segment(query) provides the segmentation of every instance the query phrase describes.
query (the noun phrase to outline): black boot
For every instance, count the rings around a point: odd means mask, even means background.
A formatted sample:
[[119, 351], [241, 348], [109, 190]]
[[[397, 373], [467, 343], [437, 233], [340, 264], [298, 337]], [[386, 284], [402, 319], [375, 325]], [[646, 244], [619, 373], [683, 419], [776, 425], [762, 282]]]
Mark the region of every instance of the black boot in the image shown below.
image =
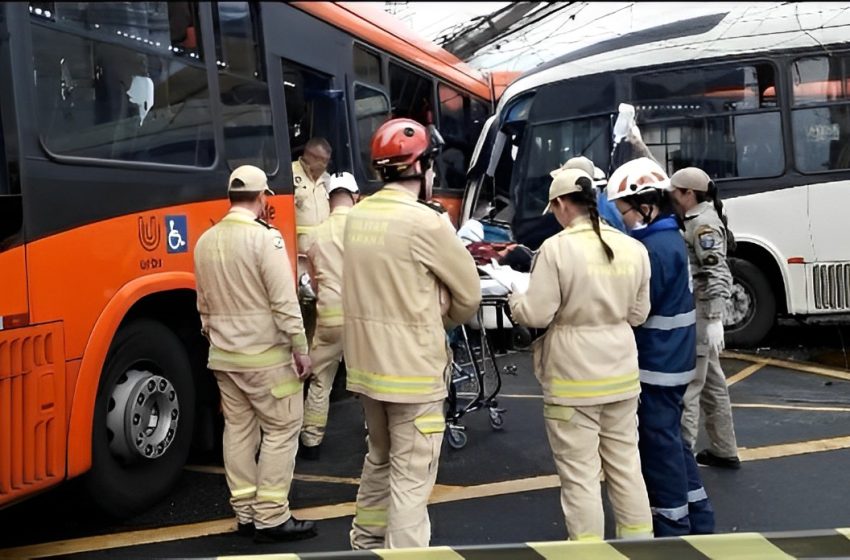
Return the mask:
[[298, 454], [297, 452], [298, 457], [303, 459], [312, 461], [319, 460], [320, 456], [320, 445], [312, 446], [308, 446], [303, 444], [299, 444]]
[[733, 457], [721, 457], [713, 454], [710, 450], [706, 449], [696, 454], [696, 462], [703, 465], [735, 470], [740, 469], [741, 465], [740, 459], [737, 456]]
[[256, 529], [254, 536], [254, 543], [264, 543], [288, 541], [300, 540], [310, 538], [317, 535], [315, 524], [313, 521], [300, 521], [291, 516], [287, 521], [275, 527], [264, 529]]
[[239, 522], [237, 525], [237, 535], [245, 537], [250, 537], [254, 536], [255, 530], [253, 522], [247, 523], [243, 523]]

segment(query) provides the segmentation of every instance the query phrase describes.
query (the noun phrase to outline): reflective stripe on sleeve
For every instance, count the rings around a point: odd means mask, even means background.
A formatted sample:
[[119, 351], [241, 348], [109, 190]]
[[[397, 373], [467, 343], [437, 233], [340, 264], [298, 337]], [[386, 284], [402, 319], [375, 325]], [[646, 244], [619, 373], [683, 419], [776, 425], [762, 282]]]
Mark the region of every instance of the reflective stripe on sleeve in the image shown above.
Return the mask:
[[673, 373], [659, 372], [641, 369], [639, 372], [640, 378], [640, 382], [656, 386], [660, 386], [671, 387], [689, 384], [696, 376], [696, 369], [683, 372]]
[[695, 325], [696, 321], [696, 315], [694, 310], [673, 316], [650, 316], [641, 327], [659, 330], [672, 330]]
[[551, 381], [551, 389], [553, 397], [568, 398], [588, 398], [615, 395], [639, 390], [639, 376], [637, 371], [626, 375], [595, 380], [569, 380], [556, 378]]
[[305, 412], [303, 422], [305, 426], [308, 425], [318, 427], [325, 427], [327, 423], [327, 415], [313, 412]]

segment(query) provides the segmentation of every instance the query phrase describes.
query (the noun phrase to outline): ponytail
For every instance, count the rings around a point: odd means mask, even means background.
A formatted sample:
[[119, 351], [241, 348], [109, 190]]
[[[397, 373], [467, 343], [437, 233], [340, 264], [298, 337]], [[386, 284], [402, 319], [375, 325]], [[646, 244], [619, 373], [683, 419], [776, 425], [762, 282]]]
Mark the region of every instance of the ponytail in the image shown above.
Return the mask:
[[719, 195], [717, 187], [713, 181], [709, 181], [708, 186], [707, 195], [701, 202], [709, 198], [713, 202], [714, 209], [723, 224], [726, 236], [726, 244], [728, 252], [734, 252], [737, 245], [734, 235], [728, 225], [728, 218], [726, 215], [723, 203]]
[[609, 262], [612, 262], [614, 258], [614, 253], [610, 246], [606, 243], [601, 234], [599, 213], [597, 205], [597, 195], [596, 190], [591, 181], [584, 177], [580, 177], [575, 183], [582, 187], [582, 191], [565, 195], [572, 203], [586, 208], [590, 220], [594, 231], [598, 237]]

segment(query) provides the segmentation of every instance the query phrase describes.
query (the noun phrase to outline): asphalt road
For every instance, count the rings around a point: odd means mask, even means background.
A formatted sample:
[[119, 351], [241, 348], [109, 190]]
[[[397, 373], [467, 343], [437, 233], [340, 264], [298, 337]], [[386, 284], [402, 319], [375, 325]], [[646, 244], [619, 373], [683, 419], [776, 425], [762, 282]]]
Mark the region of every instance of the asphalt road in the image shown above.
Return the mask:
[[[764, 357], [816, 358], [840, 352], [837, 327], [793, 328], [780, 330], [772, 339], [773, 349], [762, 349], [746, 359], [724, 359], [724, 367], [730, 380], [737, 435], [744, 464], [739, 472], [702, 468], [701, 474], [716, 511], [718, 532], [803, 530], [850, 526], [850, 507], [845, 499], [850, 483], [850, 373], [825, 368], [821, 373], [803, 372], [783, 363], [764, 363]], [[298, 517], [318, 519], [319, 536], [312, 540], [286, 544], [258, 545], [233, 533], [233, 520], [220, 460], [214, 457], [188, 467], [170, 497], [142, 515], [119, 521], [102, 516], [89, 502], [75, 480], [0, 512], [0, 557], [42, 556], [117, 560], [125, 558], [203, 557], [244, 554], [345, 550], [365, 446], [362, 411], [355, 397], [334, 401], [321, 460], [312, 462], [298, 461], [290, 499]], [[491, 430], [486, 412], [475, 412], [464, 419], [470, 442], [458, 451], [444, 443], [437, 484], [430, 507], [434, 545], [462, 545], [561, 540], [566, 534], [560, 507], [554, 466], [544, 430], [539, 386], [530, 372], [530, 357], [523, 352], [503, 358], [503, 364], [516, 364], [518, 376], [505, 376], [500, 403], [506, 410], [502, 431]], [[610, 510], [608, 514], [609, 535], [613, 537]]]

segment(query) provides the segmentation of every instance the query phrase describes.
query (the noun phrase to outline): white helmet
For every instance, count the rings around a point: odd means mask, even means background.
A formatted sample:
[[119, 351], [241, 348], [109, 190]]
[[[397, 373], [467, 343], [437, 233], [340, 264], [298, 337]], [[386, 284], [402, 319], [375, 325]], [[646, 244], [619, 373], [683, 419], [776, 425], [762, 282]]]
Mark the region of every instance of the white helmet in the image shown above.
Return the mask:
[[343, 172], [339, 173], [334, 173], [326, 185], [327, 192], [329, 196], [334, 190], [343, 189], [353, 194], [358, 194], [359, 189], [355, 179], [351, 173], [347, 172]]
[[609, 201], [637, 194], [648, 189], [668, 190], [670, 186], [670, 179], [662, 167], [656, 162], [646, 157], [643, 157], [626, 162], [613, 172], [606, 187], [607, 197]]

